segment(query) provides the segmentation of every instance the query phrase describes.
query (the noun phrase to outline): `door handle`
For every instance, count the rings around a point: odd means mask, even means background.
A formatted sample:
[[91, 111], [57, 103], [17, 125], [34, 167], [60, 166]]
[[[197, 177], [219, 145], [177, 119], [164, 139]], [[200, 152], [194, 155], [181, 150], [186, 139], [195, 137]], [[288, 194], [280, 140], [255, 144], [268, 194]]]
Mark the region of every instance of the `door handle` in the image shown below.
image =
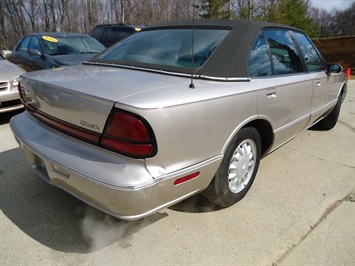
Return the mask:
[[272, 88], [274, 89], [267, 89], [266, 94], [266, 96], [267, 100], [271, 100], [277, 98], [276, 92], [276, 88]]

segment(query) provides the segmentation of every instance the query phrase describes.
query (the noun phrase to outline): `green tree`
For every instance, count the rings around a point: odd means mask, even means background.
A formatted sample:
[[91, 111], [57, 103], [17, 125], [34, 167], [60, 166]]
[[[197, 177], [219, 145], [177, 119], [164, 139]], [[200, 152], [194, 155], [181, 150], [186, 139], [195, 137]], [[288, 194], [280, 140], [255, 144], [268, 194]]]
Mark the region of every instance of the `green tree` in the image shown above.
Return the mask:
[[202, 0], [201, 3], [201, 8], [202, 12], [198, 15], [202, 18], [205, 19], [228, 19], [231, 17], [230, 2], [229, 0]]
[[264, 20], [284, 24], [292, 26], [303, 30], [311, 37], [318, 37], [319, 31], [313, 19], [307, 15], [309, 4], [308, 0], [271, 0], [267, 10], [269, 10], [260, 19]]
[[284, 0], [280, 2], [278, 13], [279, 22], [285, 24], [304, 30], [310, 37], [316, 37], [320, 34], [312, 18], [307, 15], [307, 13], [309, 6], [308, 0]]
[[256, 5], [254, 4], [255, 0], [238, 0], [235, 2], [236, 8], [236, 18], [240, 20], [250, 20], [254, 19], [255, 13]]

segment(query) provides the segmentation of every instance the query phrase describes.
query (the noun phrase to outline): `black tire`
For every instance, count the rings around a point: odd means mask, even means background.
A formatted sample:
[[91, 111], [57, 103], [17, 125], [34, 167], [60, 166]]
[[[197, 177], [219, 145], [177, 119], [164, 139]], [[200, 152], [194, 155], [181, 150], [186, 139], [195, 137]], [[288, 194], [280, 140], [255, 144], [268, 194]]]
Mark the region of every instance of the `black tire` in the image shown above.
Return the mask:
[[317, 124], [321, 129], [328, 130], [332, 129], [336, 124], [338, 120], [340, 112], [342, 101], [342, 95], [339, 95], [337, 102], [335, 106], [331, 112]]
[[202, 194], [206, 198], [210, 201], [222, 207], [227, 207], [232, 205], [241, 200], [246, 195], [254, 180], [258, 169], [261, 155], [261, 142], [259, 132], [254, 128], [242, 128], [232, 140], [231, 143], [227, 149], [223, 159], [213, 179], [207, 188]]

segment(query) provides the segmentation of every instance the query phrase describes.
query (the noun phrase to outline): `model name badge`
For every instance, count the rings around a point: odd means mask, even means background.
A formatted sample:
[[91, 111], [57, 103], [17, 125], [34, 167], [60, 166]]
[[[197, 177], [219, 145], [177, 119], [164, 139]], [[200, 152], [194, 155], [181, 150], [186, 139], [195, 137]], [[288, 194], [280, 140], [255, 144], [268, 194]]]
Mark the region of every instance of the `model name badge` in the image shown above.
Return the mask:
[[83, 120], [80, 120], [80, 125], [82, 125], [82, 126], [96, 130], [100, 130], [100, 127], [96, 124], [90, 123]]

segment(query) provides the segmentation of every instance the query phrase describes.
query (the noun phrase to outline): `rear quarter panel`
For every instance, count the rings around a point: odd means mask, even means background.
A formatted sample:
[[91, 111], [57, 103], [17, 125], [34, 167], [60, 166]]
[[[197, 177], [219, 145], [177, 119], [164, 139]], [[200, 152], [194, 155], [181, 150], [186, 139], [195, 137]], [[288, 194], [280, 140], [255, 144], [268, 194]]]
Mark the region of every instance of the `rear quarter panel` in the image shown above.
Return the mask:
[[[142, 94], [130, 98], [125, 101], [129, 106], [119, 104], [115, 106], [139, 114], [149, 122], [153, 129], [157, 140], [158, 152], [155, 157], [146, 159], [147, 166], [154, 177], [176, 171], [222, 154], [225, 147], [230, 139], [242, 125], [257, 117], [257, 109], [256, 92], [252, 90], [248, 82], [229, 83], [225, 82], [196, 81], [194, 89], [189, 88], [187, 84], [167, 90], [157, 90], [146, 95]], [[141, 106], [137, 109], [130, 106]]]

